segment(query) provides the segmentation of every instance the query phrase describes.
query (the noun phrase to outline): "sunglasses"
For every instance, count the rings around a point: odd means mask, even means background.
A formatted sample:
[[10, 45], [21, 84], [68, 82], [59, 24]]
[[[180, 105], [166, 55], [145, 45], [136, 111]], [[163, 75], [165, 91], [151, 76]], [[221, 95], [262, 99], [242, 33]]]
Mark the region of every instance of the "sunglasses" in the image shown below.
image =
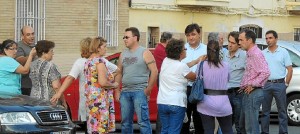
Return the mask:
[[124, 36], [123, 39], [128, 39], [132, 37], [126, 36]]

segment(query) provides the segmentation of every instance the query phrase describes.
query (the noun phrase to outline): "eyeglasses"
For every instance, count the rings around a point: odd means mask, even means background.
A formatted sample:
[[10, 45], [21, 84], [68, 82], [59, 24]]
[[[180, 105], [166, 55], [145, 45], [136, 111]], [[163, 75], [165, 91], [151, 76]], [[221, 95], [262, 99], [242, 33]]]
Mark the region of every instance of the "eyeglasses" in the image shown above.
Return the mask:
[[13, 50], [18, 50], [18, 48], [8, 48], [6, 49]]
[[126, 36], [124, 36], [123, 39], [127, 39], [132, 37]]

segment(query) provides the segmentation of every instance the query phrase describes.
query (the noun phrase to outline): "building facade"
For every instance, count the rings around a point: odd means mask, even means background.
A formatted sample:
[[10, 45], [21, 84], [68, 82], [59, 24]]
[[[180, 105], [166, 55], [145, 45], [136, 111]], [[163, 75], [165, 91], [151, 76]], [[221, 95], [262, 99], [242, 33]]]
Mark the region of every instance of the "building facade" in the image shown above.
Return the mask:
[[278, 31], [280, 39], [287, 40], [300, 40], [300, 0], [201, 0], [0, 0], [0, 42], [6, 39], [20, 40], [20, 28], [24, 25], [30, 25], [34, 27], [36, 35], [36, 40], [45, 39], [54, 41], [56, 43], [54, 59], [53, 60], [58, 66], [64, 76], [68, 73], [74, 61], [80, 57], [79, 48], [79, 43], [81, 39], [88, 37], [103, 36], [108, 39], [109, 48], [108, 53], [118, 52], [125, 48], [122, 39], [125, 28], [132, 26], [139, 28], [141, 33], [141, 37], [140, 44], [148, 48], [154, 47], [159, 41], [160, 34], [165, 31], [169, 31], [173, 33], [175, 38], [181, 38], [185, 39], [184, 30], [187, 25], [193, 23], [198, 23], [202, 29], [202, 42], [207, 43], [207, 36], [209, 32], [222, 32], [226, 34], [232, 31], [238, 31], [245, 28], [253, 29], [257, 34], [258, 38], [264, 38], [265, 32], [272, 29]]

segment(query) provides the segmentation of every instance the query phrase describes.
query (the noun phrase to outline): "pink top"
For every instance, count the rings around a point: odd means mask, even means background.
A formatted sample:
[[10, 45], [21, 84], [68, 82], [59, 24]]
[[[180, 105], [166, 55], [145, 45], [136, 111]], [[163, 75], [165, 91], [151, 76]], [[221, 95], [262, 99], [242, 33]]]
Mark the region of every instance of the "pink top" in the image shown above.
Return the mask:
[[270, 72], [266, 61], [261, 50], [256, 45], [247, 51], [246, 68], [244, 75], [241, 82], [241, 87], [243, 90], [246, 86], [250, 85], [253, 87], [263, 87], [268, 78], [270, 74]]

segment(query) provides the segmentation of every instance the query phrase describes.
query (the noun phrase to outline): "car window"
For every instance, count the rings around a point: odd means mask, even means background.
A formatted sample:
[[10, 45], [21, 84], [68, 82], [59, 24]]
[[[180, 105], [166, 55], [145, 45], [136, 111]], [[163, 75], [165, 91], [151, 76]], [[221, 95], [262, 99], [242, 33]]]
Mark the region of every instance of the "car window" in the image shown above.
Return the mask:
[[291, 66], [295, 67], [299, 67], [300, 65], [300, 57], [298, 55], [291, 51], [287, 49], [285, 50], [287, 50], [289, 54], [293, 65]]
[[263, 50], [268, 47], [267, 45], [259, 44], [257, 44], [257, 47], [262, 50]]
[[110, 59], [109, 61], [114, 64], [117, 65], [118, 61], [118, 57], [116, 58]]

